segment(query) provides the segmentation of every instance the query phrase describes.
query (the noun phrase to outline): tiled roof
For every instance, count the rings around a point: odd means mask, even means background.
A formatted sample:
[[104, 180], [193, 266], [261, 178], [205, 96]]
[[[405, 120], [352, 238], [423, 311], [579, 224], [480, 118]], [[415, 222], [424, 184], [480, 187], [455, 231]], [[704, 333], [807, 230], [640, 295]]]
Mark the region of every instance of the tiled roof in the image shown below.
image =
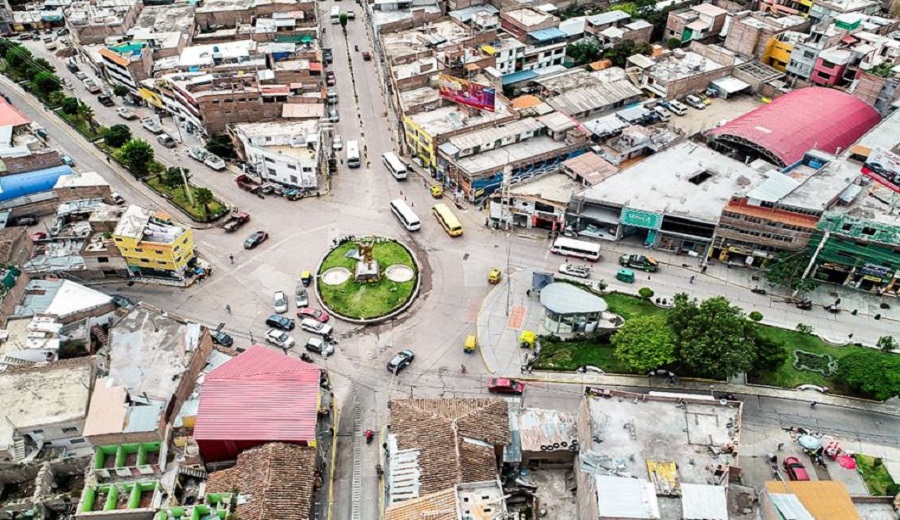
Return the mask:
[[457, 520], [456, 490], [451, 488], [397, 504], [388, 508], [385, 513], [385, 520]]
[[249, 500], [237, 506], [237, 516], [242, 520], [310, 520], [316, 476], [316, 449], [281, 443], [269, 443], [239, 454], [235, 467], [211, 473], [207, 482], [206, 493], [229, 493], [236, 489]]
[[497, 474], [496, 456], [493, 447], [507, 445], [510, 439], [507, 402], [501, 399], [419, 399], [391, 401], [391, 433], [396, 436], [398, 450], [419, 450], [418, 463], [421, 473], [419, 477], [419, 495], [441, 491], [461, 482], [472, 482], [495, 479]]

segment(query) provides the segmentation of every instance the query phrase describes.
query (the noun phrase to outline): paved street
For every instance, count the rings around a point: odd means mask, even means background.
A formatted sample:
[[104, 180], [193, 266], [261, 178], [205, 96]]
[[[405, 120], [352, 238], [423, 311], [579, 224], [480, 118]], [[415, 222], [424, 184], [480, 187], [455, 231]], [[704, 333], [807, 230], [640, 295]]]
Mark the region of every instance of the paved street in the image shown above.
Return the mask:
[[[463, 354], [464, 337], [476, 333], [476, 325], [507, 329], [505, 282], [495, 289], [485, 279], [492, 266], [514, 271], [512, 304], [528, 306], [529, 320], [539, 316], [535, 300], [525, 302], [529, 268], [555, 272], [562, 258], [549, 254], [546, 235], [485, 230], [483, 214], [472, 208], [456, 211], [465, 226], [465, 235], [451, 240], [428, 214], [433, 202], [419, 177], [398, 184], [381, 165], [380, 153], [398, 148], [389, 127], [397, 120], [386, 105], [377, 61], [363, 62], [361, 52], [372, 48], [361, 7], [351, 2], [319, 2], [320, 19], [326, 24], [331, 5], [356, 10], [357, 19], [348, 23], [346, 38], [338, 25], [327, 25], [324, 46], [333, 48], [341, 120], [334, 128], [344, 141], [359, 139], [365, 152], [362, 169], [351, 170], [341, 163], [330, 191], [321, 197], [292, 202], [279, 198], [261, 199], [240, 190], [233, 181], [233, 171], [216, 172], [162, 146], [135, 121], [125, 122], [87, 93], [58, 59], [49, 57], [61, 75], [74, 83], [76, 94], [93, 107], [101, 124], [129, 123], [134, 133], [152, 143], [159, 157], [173, 165], [179, 160], [193, 171], [196, 184], [209, 186], [218, 196], [252, 214], [252, 222], [233, 236], [217, 228], [195, 230], [198, 251], [215, 266], [213, 278], [185, 290], [156, 286], [114, 284], [104, 287], [213, 326], [221, 322], [242, 347], [261, 339], [275, 290], [292, 291], [300, 271], [314, 269], [334, 238], [347, 234], [377, 234], [400, 239], [411, 246], [423, 268], [422, 292], [410, 311], [392, 322], [366, 328], [335, 322], [338, 352], [324, 364], [332, 373], [340, 415], [333, 517], [350, 518], [354, 507], [371, 512], [380, 504], [375, 468], [379, 448], [361, 441], [362, 430], [382, 428], [387, 421], [387, 401], [392, 397], [483, 397], [489, 375], [518, 375], [517, 351], [504, 345], [492, 355], [497, 359], [484, 367], [479, 357]], [[768, 323], [792, 326], [801, 321], [839, 342], [853, 332], [856, 340], [868, 343], [889, 332], [896, 335], [898, 311], [882, 311], [888, 319], [874, 320], [878, 302], [855, 293], [841, 293], [846, 308], [858, 303], [860, 315], [830, 315], [818, 306], [814, 311], [800, 311], [774, 297], [751, 294], [751, 272], [714, 265], [700, 276], [696, 259], [662, 255], [662, 270], [624, 289], [652, 288], [663, 297], [685, 289], [701, 298], [723, 294], [748, 311], [760, 310]], [[763, 432], [786, 425], [807, 423], [866, 442], [900, 444], [898, 421], [877, 412], [809, 405], [780, 398], [753, 396], [746, 401], [745, 429]], [[131, 202], [181, 215], [118, 167], [108, 165], [103, 155], [31, 97], [24, 95], [5, 79], [0, 79], [13, 104], [48, 130], [51, 140], [76, 160], [79, 170], [96, 170]], [[526, 406], [546, 406], [575, 412], [581, 393], [580, 384], [532, 383], [524, 398]], [[387, 209], [389, 199], [405, 197], [424, 221], [421, 232], [406, 233]], [[604, 261], [595, 265], [594, 276], [612, 284], [619, 252], [638, 249], [631, 244], [604, 244]], [[402, 348], [413, 348], [417, 358], [410, 368], [393, 378], [383, 367], [392, 354]], [[268, 231], [272, 238], [254, 251], [245, 251], [240, 244], [256, 228]], [[818, 304], [828, 303], [834, 288], [823, 288], [814, 295]], [[360, 455], [362, 463], [354, 480], [353, 456]], [[41, 45], [31, 45], [36, 56], [48, 57]], [[347, 499], [359, 485], [360, 503]], [[306, 342], [305, 332], [293, 332], [298, 344]], [[171, 118], [162, 122], [176, 135]], [[486, 338], [485, 348], [493, 348], [493, 340]]]

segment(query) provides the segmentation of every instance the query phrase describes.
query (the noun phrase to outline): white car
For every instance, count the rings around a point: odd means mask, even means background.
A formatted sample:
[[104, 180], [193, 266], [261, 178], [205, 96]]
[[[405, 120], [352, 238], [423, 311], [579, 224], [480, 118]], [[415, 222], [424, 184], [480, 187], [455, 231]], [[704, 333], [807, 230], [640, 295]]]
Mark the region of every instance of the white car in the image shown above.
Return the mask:
[[112, 192], [110, 195], [111, 198], [116, 205], [121, 205], [125, 203], [125, 201], [124, 197], [117, 192]]
[[308, 291], [299, 284], [302, 283], [298, 281], [298, 286], [296, 290], [296, 304], [298, 309], [309, 306]]
[[220, 171], [226, 168], [226, 164], [223, 159], [213, 154], [209, 153], [205, 156], [204, 164], [217, 171]]
[[280, 348], [290, 348], [294, 346], [295, 342], [293, 338], [286, 332], [273, 329], [268, 329], [265, 334], [265, 341]]
[[559, 267], [559, 271], [560, 273], [579, 278], [587, 278], [590, 276], [591, 268], [587, 266], [576, 264], [563, 263]]
[[317, 337], [310, 337], [305, 345], [305, 349], [311, 352], [317, 353], [327, 357], [333, 354], [335, 350], [333, 344]]
[[116, 110], [117, 115], [122, 118], [128, 120], [132, 120], [137, 119], [138, 116], [130, 109], [126, 107], [118, 107]]
[[276, 291], [274, 295], [274, 302], [273, 307], [275, 312], [281, 314], [287, 312], [288, 308], [288, 302], [284, 292], [282, 291]]
[[343, 144], [342, 139], [339, 135], [335, 135], [332, 142], [333, 150], [338, 151], [343, 149]]
[[312, 318], [305, 318], [300, 323], [300, 328], [309, 332], [325, 336], [331, 334], [332, 330], [332, 326], [325, 323], [322, 323]]

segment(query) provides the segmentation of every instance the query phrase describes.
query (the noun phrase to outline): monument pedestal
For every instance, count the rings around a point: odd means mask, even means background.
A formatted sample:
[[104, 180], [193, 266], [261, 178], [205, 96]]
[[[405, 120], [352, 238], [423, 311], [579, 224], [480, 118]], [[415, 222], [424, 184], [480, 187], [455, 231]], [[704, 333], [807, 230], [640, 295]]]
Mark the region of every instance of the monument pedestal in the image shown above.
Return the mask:
[[357, 262], [356, 266], [355, 279], [357, 283], [379, 282], [380, 278], [379, 269], [379, 264], [377, 260], [373, 260], [369, 262], [361, 261]]

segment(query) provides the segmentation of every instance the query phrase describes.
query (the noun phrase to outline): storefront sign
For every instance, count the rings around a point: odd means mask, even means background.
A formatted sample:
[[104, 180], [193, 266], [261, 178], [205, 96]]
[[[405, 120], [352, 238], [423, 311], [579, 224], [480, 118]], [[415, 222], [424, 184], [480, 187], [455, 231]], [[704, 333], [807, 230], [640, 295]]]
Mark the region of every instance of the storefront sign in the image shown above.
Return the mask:
[[659, 229], [662, 221], [662, 215], [640, 210], [626, 208], [621, 211], [620, 222], [625, 225], [647, 229]]
[[885, 267], [872, 264], [865, 264], [858, 268], [858, 272], [862, 274], [882, 278], [891, 278], [891, 269]]
[[861, 172], [894, 191], [900, 193], [900, 156], [889, 151], [879, 148], [875, 148], [868, 157], [861, 170]]

